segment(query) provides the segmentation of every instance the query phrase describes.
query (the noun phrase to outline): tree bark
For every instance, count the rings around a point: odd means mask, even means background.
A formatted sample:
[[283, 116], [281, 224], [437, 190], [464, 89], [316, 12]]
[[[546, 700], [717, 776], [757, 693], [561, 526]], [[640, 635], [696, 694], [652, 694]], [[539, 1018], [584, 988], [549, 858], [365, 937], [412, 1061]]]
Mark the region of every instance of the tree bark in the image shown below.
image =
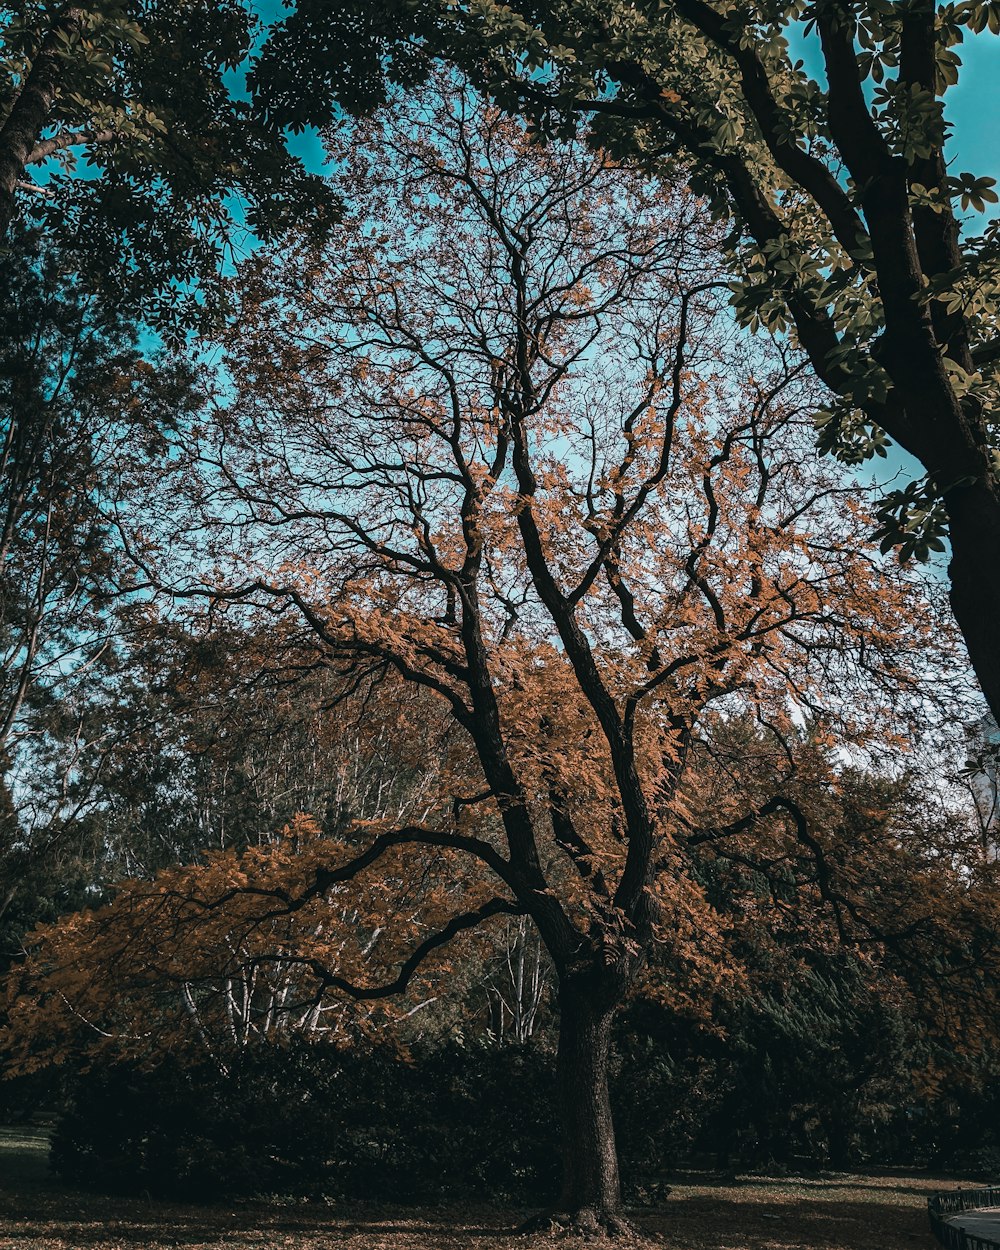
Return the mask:
[[954, 490], [946, 496], [952, 552], [949, 568], [951, 606], [966, 643], [979, 683], [996, 720], [1000, 723], [1000, 501], [992, 484], [980, 480]]
[[32, 65], [0, 131], [0, 239], [5, 237], [16, 212], [16, 189], [28, 162], [44, 130], [57, 95], [61, 75], [60, 56], [61, 40], [78, 32], [81, 20], [80, 10], [67, 7], [43, 39]]
[[557, 1061], [557, 1094], [561, 1136], [562, 1186], [556, 1211], [531, 1222], [534, 1228], [556, 1225], [577, 1231], [621, 1233], [629, 1230], [623, 1215], [617, 1149], [611, 1110], [608, 1078], [612, 1028], [617, 1002], [610, 1001], [593, 978], [564, 983], [559, 987], [560, 1027]]

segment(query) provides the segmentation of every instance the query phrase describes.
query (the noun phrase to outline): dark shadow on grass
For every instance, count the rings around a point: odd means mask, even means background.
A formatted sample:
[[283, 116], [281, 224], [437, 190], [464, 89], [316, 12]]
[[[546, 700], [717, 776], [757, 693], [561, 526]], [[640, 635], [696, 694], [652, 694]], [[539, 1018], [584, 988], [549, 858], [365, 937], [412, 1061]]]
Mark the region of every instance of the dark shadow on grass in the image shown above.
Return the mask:
[[[56, 1240], [73, 1247], [143, 1246], [157, 1250], [199, 1244], [239, 1250], [251, 1242], [268, 1245], [302, 1237], [317, 1245], [350, 1240], [373, 1245], [399, 1237], [440, 1250], [461, 1250], [494, 1239], [516, 1248], [517, 1204], [459, 1203], [415, 1208], [347, 1202], [311, 1205], [262, 1201], [198, 1205], [159, 1199], [113, 1196], [67, 1188], [44, 1170], [36, 1142], [24, 1142], [23, 1168], [0, 1170], [0, 1239], [7, 1245], [28, 1247]], [[926, 1189], [904, 1172], [778, 1177], [752, 1175], [734, 1176], [689, 1169], [669, 1177], [679, 1188], [661, 1205], [631, 1213], [644, 1232], [690, 1250], [717, 1250], [718, 1245], [739, 1245], [741, 1250], [772, 1250], [776, 1244], [836, 1247], [840, 1250], [911, 1250], [932, 1245], [922, 1201], [935, 1188], [953, 1188], [961, 1178], [929, 1176]], [[7, 1140], [6, 1160], [17, 1154], [17, 1143]]]
[[739, 1246], [740, 1250], [772, 1250], [776, 1247], [832, 1247], [856, 1250], [914, 1250], [935, 1245], [922, 1207], [894, 1203], [892, 1190], [886, 1192], [891, 1201], [867, 1203], [817, 1199], [782, 1203], [780, 1195], [772, 1194], [764, 1201], [714, 1198], [711, 1194], [679, 1194], [649, 1219], [649, 1230], [665, 1236], [671, 1244], [689, 1250], [717, 1250], [718, 1246]]

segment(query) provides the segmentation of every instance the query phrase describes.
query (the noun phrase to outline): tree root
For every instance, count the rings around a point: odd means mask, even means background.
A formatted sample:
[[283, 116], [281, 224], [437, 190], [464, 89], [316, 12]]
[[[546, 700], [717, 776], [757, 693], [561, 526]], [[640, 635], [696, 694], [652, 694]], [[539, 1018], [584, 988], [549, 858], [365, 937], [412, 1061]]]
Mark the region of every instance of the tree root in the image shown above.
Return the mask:
[[619, 1212], [602, 1212], [590, 1207], [584, 1207], [572, 1212], [562, 1211], [546, 1211], [528, 1219], [517, 1230], [520, 1235], [541, 1234], [557, 1239], [572, 1237], [598, 1238], [625, 1241], [633, 1240], [639, 1235], [637, 1229]]

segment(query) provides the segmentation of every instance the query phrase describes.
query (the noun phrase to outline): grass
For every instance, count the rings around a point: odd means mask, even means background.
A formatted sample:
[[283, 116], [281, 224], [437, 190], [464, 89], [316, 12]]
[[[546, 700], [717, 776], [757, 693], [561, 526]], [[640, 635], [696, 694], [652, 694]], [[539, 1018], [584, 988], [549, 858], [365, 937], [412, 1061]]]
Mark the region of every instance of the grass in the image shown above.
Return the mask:
[[0, 1182], [6, 1187], [11, 1180], [43, 1181], [47, 1174], [48, 1130], [37, 1127], [0, 1127]]
[[[526, 1213], [505, 1208], [461, 1206], [408, 1209], [343, 1203], [327, 1206], [254, 1203], [199, 1206], [140, 1199], [113, 1198], [63, 1188], [47, 1173], [45, 1133], [39, 1129], [0, 1129], [0, 1250], [119, 1250], [140, 1246], [148, 1250], [215, 1248], [225, 1250], [541, 1250], [554, 1244], [546, 1237], [517, 1238], [509, 1230]], [[660, 1207], [632, 1213], [643, 1234], [641, 1246], [683, 1250], [927, 1250], [934, 1245], [927, 1227], [926, 1198], [934, 1189], [953, 1187], [954, 1179], [886, 1174], [776, 1179], [750, 1177], [719, 1181], [689, 1174], [675, 1179], [670, 1197]]]

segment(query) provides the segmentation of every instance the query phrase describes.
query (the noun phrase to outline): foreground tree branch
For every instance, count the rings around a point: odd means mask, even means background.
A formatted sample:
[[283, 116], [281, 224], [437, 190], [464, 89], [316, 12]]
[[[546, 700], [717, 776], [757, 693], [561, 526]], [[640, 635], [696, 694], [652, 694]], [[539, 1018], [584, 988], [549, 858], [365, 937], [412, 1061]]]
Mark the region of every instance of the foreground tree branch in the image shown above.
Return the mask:
[[262, 956], [244, 965], [244, 971], [267, 964], [289, 964], [306, 966], [313, 974], [319, 986], [313, 1002], [320, 1002], [329, 989], [345, 994], [355, 1001], [364, 1002], [398, 996], [406, 991], [415, 974], [433, 952], [453, 940], [458, 934], [477, 927], [485, 921], [497, 915], [523, 915], [524, 911], [508, 899], [496, 897], [472, 911], [455, 916], [439, 931], [425, 938], [403, 963], [396, 977], [392, 980], [377, 986], [358, 985], [332, 971], [321, 961], [304, 957], [276, 955]]

